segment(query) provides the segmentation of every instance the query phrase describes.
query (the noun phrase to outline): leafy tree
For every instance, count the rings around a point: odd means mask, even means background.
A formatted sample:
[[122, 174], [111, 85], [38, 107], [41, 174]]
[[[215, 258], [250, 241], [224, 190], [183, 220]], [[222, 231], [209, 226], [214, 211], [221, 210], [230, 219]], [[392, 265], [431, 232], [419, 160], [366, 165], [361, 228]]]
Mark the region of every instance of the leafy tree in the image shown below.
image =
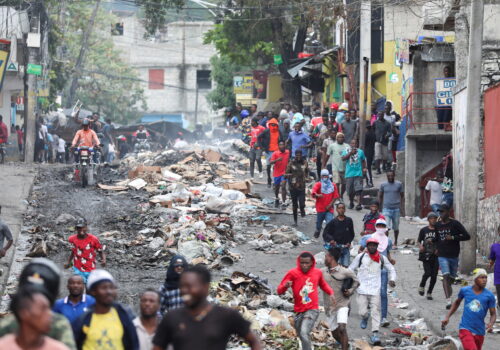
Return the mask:
[[[288, 70], [300, 52], [304, 51], [308, 30], [316, 26], [323, 33], [325, 25], [330, 28], [333, 20], [333, 7], [342, 4], [340, 0], [323, 1], [297, 0], [219, 0], [221, 15], [215, 28], [206, 35], [205, 42], [214, 44], [220, 55], [229, 57], [231, 61], [235, 63], [255, 66], [272, 63], [272, 54], [278, 54], [282, 56], [283, 64], [278, 65], [283, 81], [284, 97], [298, 106], [302, 106], [302, 97], [300, 80], [289, 75]], [[151, 30], [155, 31], [162, 22], [161, 13], [157, 12], [152, 16], [146, 16], [146, 21], [150, 26]], [[180, 8], [186, 4], [187, 0], [158, 0], [152, 2]], [[151, 0], [135, 0], [139, 3]]]
[[241, 67], [232, 62], [227, 56], [213, 56], [210, 61], [212, 67], [211, 74], [211, 78], [216, 84], [215, 88], [207, 94], [207, 99], [213, 110], [231, 106], [234, 106], [236, 102], [233, 90], [233, 74], [241, 69]]
[[[83, 102], [83, 108], [98, 111], [116, 121], [125, 123], [136, 118], [140, 109], [147, 109], [140, 81], [136, 72], [120, 58], [120, 53], [114, 46], [110, 33], [111, 25], [117, 21], [113, 16], [101, 9], [97, 14], [94, 29], [90, 38], [82, 75], [79, 79], [76, 94], [76, 98]], [[54, 58], [50, 73], [52, 97], [61, 91], [67, 91], [75, 65], [76, 58], [80, 51], [82, 34], [87, 28], [93, 7], [84, 2], [65, 2], [64, 6], [55, 2], [48, 2], [48, 10], [51, 21], [55, 24], [51, 26], [49, 45], [49, 50]]]

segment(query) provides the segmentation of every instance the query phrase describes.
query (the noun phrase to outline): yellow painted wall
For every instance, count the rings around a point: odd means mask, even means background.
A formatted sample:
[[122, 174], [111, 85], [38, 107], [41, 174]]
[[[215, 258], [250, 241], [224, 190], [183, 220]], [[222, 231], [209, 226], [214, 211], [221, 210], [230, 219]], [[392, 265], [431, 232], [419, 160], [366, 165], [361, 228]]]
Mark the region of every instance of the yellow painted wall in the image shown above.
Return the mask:
[[[342, 102], [343, 96], [342, 90], [342, 85], [340, 82], [338, 87], [340, 91], [336, 91], [337, 87], [336, 85], [338, 73], [336, 63], [338, 62], [332, 62], [333, 58], [331, 56], [324, 60], [322, 67], [322, 72], [328, 75], [329, 77], [325, 79], [325, 90], [323, 94], [323, 102], [327, 105], [333, 102]], [[334, 95], [338, 95], [338, 98], [334, 98]]]
[[268, 96], [267, 98], [268, 102], [278, 102], [283, 96], [283, 92], [281, 84], [282, 80], [281, 81], [281, 76], [278, 74], [272, 74], [268, 76], [268, 81], [267, 92]]
[[[401, 97], [401, 92], [403, 76], [401, 67], [396, 65], [395, 61], [396, 45], [396, 41], [384, 41], [384, 63], [372, 64], [371, 68], [372, 74], [372, 85], [380, 92], [385, 95], [387, 99], [392, 101], [394, 110], [400, 114], [402, 114], [401, 105], [402, 104]], [[445, 42], [454, 42], [454, 35], [444, 37]], [[392, 82], [390, 81], [392, 73], [395, 73], [397, 77], [398, 82]], [[380, 97], [378, 94], [372, 93], [372, 98], [374, 102]]]
[[[386, 41], [384, 44], [384, 63], [372, 64], [371, 68], [372, 72], [372, 82], [374, 87], [380, 92], [385, 95], [387, 99], [393, 101], [393, 108], [397, 113], [401, 114], [401, 100], [402, 72], [401, 67], [395, 65], [395, 49], [396, 45], [395, 41]], [[391, 82], [390, 79], [392, 73], [395, 73], [397, 77], [397, 82]], [[373, 101], [376, 101], [380, 96], [374, 93], [372, 95]]]

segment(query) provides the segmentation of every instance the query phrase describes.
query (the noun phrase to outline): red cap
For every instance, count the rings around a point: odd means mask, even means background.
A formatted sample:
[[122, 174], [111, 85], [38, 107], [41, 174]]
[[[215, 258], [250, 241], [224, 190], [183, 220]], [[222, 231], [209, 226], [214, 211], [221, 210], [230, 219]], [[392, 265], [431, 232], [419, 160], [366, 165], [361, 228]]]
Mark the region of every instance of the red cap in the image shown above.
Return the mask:
[[333, 103], [330, 105], [330, 109], [334, 110], [338, 110], [339, 106], [337, 103]]
[[369, 238], [366, 242], [366, 244], [373, 243], [377, 244], [378, 246], [379, 242], [377, 239], [376, 239], [372, 237], [373, 238]]

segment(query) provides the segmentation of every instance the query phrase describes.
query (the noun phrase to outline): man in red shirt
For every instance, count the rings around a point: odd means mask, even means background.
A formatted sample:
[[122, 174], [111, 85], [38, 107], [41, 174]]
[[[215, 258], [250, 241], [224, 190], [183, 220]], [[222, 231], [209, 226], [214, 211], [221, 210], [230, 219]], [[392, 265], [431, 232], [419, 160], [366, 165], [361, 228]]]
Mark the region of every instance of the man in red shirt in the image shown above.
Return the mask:
[[336, 185], [331, 181], [329, 173], [327, 169], [323, 169], [321, 172], [321, 180], [314, 185], [312, 191], [312, 196], [316, 201], [316, 213], [317, 211], [316, 230], [314, 234], [315, 238], [319, 238], [324, 220], [327, 225], [333, 218], [333, 213], [334, 211], [333, 206], [336, 199], [340, 198]]
[[3, 121], [3, 117], [4, 116], [0, 115], [0, 144], [9, 142], [8, 141], [8, 129], [6, 125]]
[[275, 196], [275, 207], [279, 207], [279, 193], [281, 188], [282, 202], [284, 204], [286, 200], [286, 180], [285, 178], [286, 168], [288, 164], [290, 153], [290, 151], [286, 149], [285, 141], [281, 140], [278, 144], [278, 150], [273, 153], [270, 159], [270, 165], [274, 165], [273, 170], [273, 180]]
[[258, 135], [265, 130], [265, 127], [258, 124], [258, 119], [254, 117], [251, 121], [251, 127], [249, 135], [250, 137], [250, 150], [249, 154], [250, 162], [250, 174], [252, 178], [254, 177], [255, 161], [257, 161], [257, 164], [260, 178], [263, 178], [262, 165], [262, 149], [257, 141]]
[[78, 234], [70, 236], [68, 241], [73, 245], [72, 250], [65, 268], [69, 268], [72, 264], [73, 266], [74, 273], [82, 276], [86, 284], [89, 275], [96, 267], [96, 252], [99, 252], [102, 267], [106, 267], [106, 257], [102, 245], [97, 237], [87, 232], [87, 224], [85, 219], [79, 218], [76, 225], [77, 233]]
[[278, 145], [280, 140], [285, 140], [279, 128], [279, 124], [276, 118], [271, 118], [267, 124], [269, 129], [266, 129], [257, 136], [257, 142], [262, 150], [265, 154], [266, 160], [266, 171], [267, 175], [268, 187], [270, 188], [272, 183], [271, 174], [271, 167], [270, 158], [274, 152], [278, 151], [279, 147]]
[[315, 267], [315, 257], [309, 252], [302, 252], [297, 259], [297, 267], [288, 271], [278, 287], [277, 292], [279, 295], [284, 294], [291, 286], [293, 292], [295, 317], [294, 318], [294, 326], [301, 342], [302, 346], [302, 350], [312, 350], [312, 346], [310, 336], [312, 329], [319, 315], [318, 287], [322, 289], [325, 293], [329, 295], [332, 305], [336, 305], [336, 301], [333, 290], [324, 279], [321, 270]]

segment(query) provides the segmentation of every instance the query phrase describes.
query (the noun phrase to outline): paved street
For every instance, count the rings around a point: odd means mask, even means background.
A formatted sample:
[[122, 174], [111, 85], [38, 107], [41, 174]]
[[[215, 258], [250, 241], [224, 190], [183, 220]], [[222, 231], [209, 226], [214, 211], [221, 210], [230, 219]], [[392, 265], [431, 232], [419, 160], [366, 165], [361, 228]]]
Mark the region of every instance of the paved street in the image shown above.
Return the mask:
[[27, 206], [27, 200], [30, 193], [35, 175], [34, 167], [30, 167], [23, 164], [16, 163], [11, 165], [6, 164], [0, 165], [0, 194], [2, 210], [0, 218], [8, 224], [12, 232], [14, 240], [14, 246], [9, 250], [7, 255], [0, 260], [0, 265], [3, 270], [3, 274], [0, 278], [0, 293], [2, 293], [7, 281], [9, 274], [9, 267], [14, 258], [18, 241], [19, 235], [23, 221], [23, 216]]
[[[393, 300], [389, 295], [389, 318], [391, 325], [387, 328], [381, 328], [382, 336], [386, 339], [393, 336], [390, 331], [406, 321], [400, 322], [399, 316], [405, 316], [408, 311], [417, 310], [418, 318], [424, 318], [430, 330], [435, 334], [441, 336], [441, 320], [446, 314], [444, 292], [439, 278], [433, 293], [434, 300], [429, 301], [419, 295], [417, 291], [423, 271], [422, 263], [417, 260], [417, 253], [401, 254], [409, 250], [400, 248], [392, 252], [398, 277], [397, 285], [395, 289], [397, 296], [402, 301], [410, 304], [407, 309], [399, 310], [392, 306]], [[310, 245], [302, 245], [278, 254], [271, 255], [256, 251], [250, 256], [247, 252], [247, 257], [236, 264], [234, 269], [247, 272], [252, 272], [268, 279], [273, 287], [277, 287], [283, 276], [291, 267], [295, 266], [296, 258], [302, 251], [306, 250], [316, 254], [323, 250], [321, 240], [314, 240]], [[355, 299], [353, 299], [353, 310], [350, 315], [348, 330], [351, 338], [368, 337], [370, 325], [366, 331], [359, 328], [360, 318], [357, 313], [357, 307]], [[417, 239], [421, 226], [402, 219], [400, 227], [400, 243], [409, 238]], [[303, 219], [299, 219], [299, 225], [298, 229], [312, 237], [314, 232], [315, 216], [310, 215]], [[450, 335], [458, 339], [458, 326], [461, 316], [463, 305], [452, 318], [444, 335]], [[346, 215], [353, 219], [356, 233], [362, 232], [362, 218], [367, 211], [347, 210]], [[498, 350], [498, 345], [500, 341], [500, 334], [487, 335], [483, 350]], [[273, 217], [273, 224], [291, 225], [293, 220], [291, 215], [278, 215]], [[273, 198], [265, 185], [256, 185], [257, 191], [267, 198]], [[381, 183], [385, 175], [379, 175], [374, 181], [376, 186]], [[460, 286], [453, 286], [454, 297], [458, 292]], [[357, 235], [356, 240], [361, 236]]]

